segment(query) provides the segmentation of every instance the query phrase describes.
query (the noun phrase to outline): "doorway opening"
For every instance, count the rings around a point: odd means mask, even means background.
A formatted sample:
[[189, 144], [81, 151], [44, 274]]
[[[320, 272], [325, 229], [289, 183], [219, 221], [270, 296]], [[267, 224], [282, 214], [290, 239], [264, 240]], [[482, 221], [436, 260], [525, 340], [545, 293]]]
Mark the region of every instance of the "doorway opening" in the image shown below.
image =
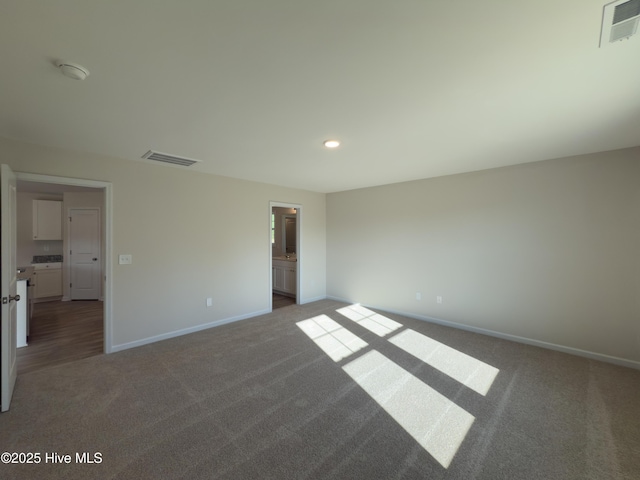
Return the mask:
[[270, 202], [269, 215], [269, 242], [271, 279], [270, 283], [271, 301], [271, 310], [300, 303], [301, 295], [300, 289], [302, 272], [301, 266], [302, 254], [300, 231], [302, 206], [297, 204]]
[[[17, 351], [18, 374], [54, 365], [111, 352], [111, 306], [110, 267], [111, 183], [22, 173], [17, 172], [18, 214], [17, 260], [24, 275], [31, 282], [27, 334], [24, 346]], [[62, 235], [51, 240], [35, 240], [31, 234], [32, 222], [32, 204], [37, 200], [59, 202], [61, 206]]]

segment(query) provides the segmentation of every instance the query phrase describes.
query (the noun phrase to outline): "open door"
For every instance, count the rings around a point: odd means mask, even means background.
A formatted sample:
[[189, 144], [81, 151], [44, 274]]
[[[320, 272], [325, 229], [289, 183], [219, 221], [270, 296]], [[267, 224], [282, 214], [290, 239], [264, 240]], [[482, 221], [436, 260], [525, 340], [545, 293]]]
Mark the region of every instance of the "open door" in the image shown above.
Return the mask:
[[10, 405], [17, 374], [17, 357], [16, 353], [17, 333], [17, 315], [16, 302], [20, 300], [16, 293], [17, 287], [16, 242], [16, 177], [9, 167], [3, 164], [0, 168], [0, 261], [1, 268], [0, 283], [1, 312], [0, 325], [0, 393], [1, 411], [7, 411]]
[[[270, 278], [269, 286], [270, 310], [273, 311], [273, 294], [277, 293], [294, 298], [296, 304], [302, 304], [301, 279], [303, 274], [301, 226], [302, 222], [302, 205], [269, 201], [269, 256]], [[286, 266], [281, 265], [282, 256], [286, 257]], [[278, 261], [278, 265], [274, 265], [274, 261]]]

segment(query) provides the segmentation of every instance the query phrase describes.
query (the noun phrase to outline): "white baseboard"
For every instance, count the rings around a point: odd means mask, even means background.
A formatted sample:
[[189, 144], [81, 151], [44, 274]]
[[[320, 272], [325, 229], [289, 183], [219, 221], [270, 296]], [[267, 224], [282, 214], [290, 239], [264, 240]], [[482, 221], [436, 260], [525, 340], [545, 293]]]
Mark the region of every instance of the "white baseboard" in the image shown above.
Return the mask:
[[318, 301], [323, 300], [327, 298], [326, 296], [318, 296], [320, 297], [306, 298], [301, 300], [300, 303], [302, 305], [315, 302]]
[[[65, 302], [68, 301], [72, 301], [72, 299], [68, 296], [63, 296], [60, 300]], [[104, 297], [100, 297], [99, 301], [104, 301]], [[89, 300], [97, 300], [95, 299], [86, 299]]]
[[219, 320], [205, 324], [195, 326], [170, 332], [163, 334], [145, 338], [140, 340], [112, 346], [110, 353], [113, 353], [149, 344], [168, 339], [200, 331], [238, 321], [269, 313], [271, 312], [268, 309]]
[[[415, 319], [458, 329], [472, 332], [538, 347], [575, 355], [622, 366], [640, 370], [640, 362], [575, 348], [518, 336], [499, 332], [478, 327], [471, 326], [427, 316], [391, 309], [379, 307], [372, 305], [365, 305], [365, 306]], [[332, 300], [348, 303], [358, 303], [347, 299], [331, 296], [326, 297]]]
[[33, 301], [34, 303], [38, 303], [55, 302], [64, 300], [62, 296], [54, 296], [50, 297], [34, 298]]

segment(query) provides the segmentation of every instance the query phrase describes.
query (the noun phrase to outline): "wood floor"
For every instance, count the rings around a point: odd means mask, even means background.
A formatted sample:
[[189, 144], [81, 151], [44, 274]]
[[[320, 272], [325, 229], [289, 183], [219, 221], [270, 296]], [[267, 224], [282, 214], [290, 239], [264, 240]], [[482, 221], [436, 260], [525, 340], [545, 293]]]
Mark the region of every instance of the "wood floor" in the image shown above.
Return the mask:
[[52, 366], [88, 357], [102, 354], [104, 350], [103, 338], [104, 334], [103, 311], [103, 301], [56, 301], [56, 302], [35, 303], [30, 325], [30, 333], [27, 346], [17, 349], [18, 375]]
[[287, 306], [292, 305], [296, 303], [296, 299], [288, 296], [276, 293], [272, 293], [272, 308], [273, 310]]
[[[57, 301], [51, 302], [36, 303], [30, 325], [30, 331], [28, 346], [17, 349], [18, 374], [22, 374], [88, 357], [102, 354], [104, 350], [103, 302], [97, 301]], [[273, 293], [272, 308], [276, 309], [296, 304], [295, 298]]]

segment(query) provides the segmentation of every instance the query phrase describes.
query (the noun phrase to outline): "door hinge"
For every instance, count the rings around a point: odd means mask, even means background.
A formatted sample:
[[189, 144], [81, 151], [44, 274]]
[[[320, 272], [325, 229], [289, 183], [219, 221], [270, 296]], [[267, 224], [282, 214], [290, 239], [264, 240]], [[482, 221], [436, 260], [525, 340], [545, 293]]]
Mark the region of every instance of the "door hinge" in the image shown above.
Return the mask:
[[72, 288], [72, 283], [70, 283], [70, 288]]
[[69, 217], [69, 221], [71, 222], [72, 221], [72, 217]]

